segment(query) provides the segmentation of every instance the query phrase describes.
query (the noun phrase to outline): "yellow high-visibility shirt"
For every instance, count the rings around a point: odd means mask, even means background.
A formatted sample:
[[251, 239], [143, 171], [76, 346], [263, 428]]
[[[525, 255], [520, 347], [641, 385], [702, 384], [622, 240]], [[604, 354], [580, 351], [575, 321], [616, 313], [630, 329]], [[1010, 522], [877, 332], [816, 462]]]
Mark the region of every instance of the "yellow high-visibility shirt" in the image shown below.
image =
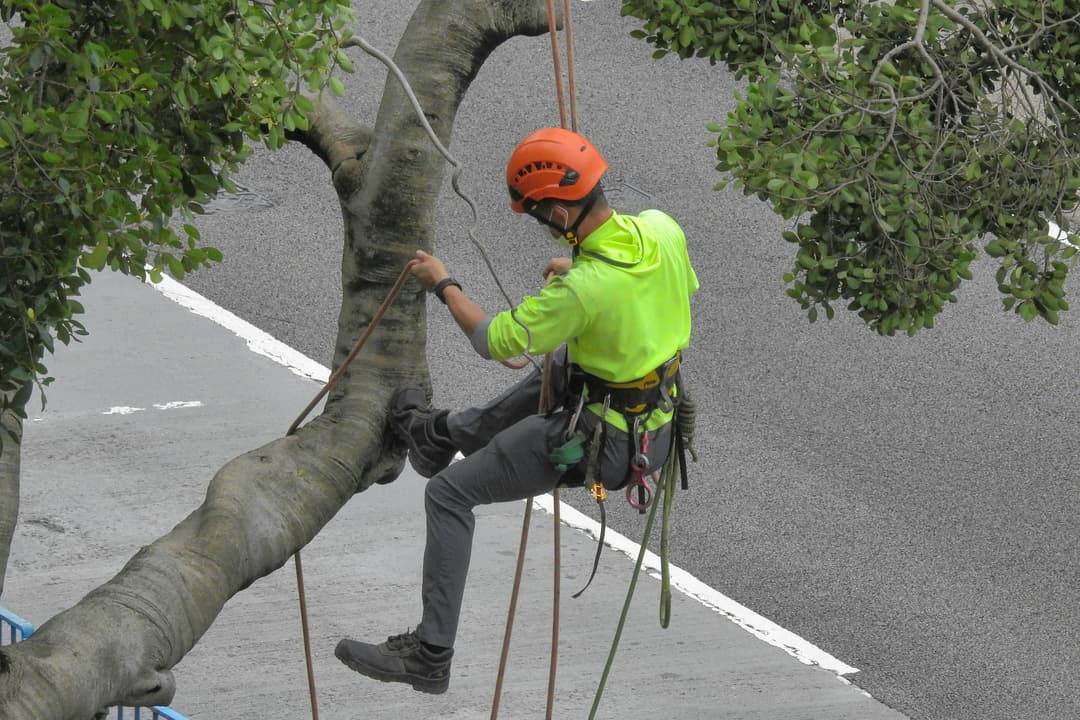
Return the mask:
[[[688, 346], [691, 328], [690, 298], [700, 285], [689, 260], [684, 232], [672, 218], [658, 210], [647, 210], [636, 216], [614, 214], [584, 239], [569, 271], [551, 281], [536, 295], [527, 297], [512, 311], [504, 311], [491, 318], [486, 327], [487, 355], [495, 359], [508, 359], [526, 353], [538, 356], [567, 343], [569, 359], [591, 374], [612, 382], [629, 382], [649, 373]], [[650, 430], [669, 422], [671, 413], [653, 412], [645, 426]], [[610, 411], [607, 420], [617, 427], [628, 429], [623, 415]], [[589, 407], [598, 415], [602, 408], [598, 402]]]

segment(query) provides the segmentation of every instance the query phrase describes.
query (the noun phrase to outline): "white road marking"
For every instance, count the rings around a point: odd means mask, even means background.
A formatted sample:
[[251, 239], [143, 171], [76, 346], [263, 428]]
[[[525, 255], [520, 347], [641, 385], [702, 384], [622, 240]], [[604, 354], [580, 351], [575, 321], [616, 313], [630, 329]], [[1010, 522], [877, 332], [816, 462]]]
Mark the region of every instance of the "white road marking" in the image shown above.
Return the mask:
[[271, 359], [303, 377], [325, 383], [329, 377], [329, 370], [251, 324], [169, 277], [164, 275], [160, 283], [146, 282], [167, 297], [196, 314], [207, 318], [231, 331], [246, 341], [249, 349], [258, 354]]
[[125, 415], [144, 411], [145, 408], [132, 407], [126, 406], [114, 406], [101, 414], [110, 415], [114, 414]]
[[[672, 587], [723, 615], [762, 641], [781, 649], [801, 662], [828, 670], [842, 677], [856, 673], [858, 669], [843, 662], [816, 646], [721, 593], [673, 564], [670, 568]], [[183, 285], [168, 277], [164, 277], [160, 283], [150, 285], [180, 305], [230, 330], [247, 342], [249, 349], [287, 367], [298, 375], [322, 382], [329, 378], [330, 370]], [[566, 526], [585, 532], [594, 538], [599, 538], [599, 523], [563, 502], [560, 506], [560, 518]], [[641, 546], [608, 527], [604, 542], [610, 547], [636, 560]], [[658, 575], [660, 571], [659, 556], [647, 550], [642, 566], [649, 574]], [[553, 512], [553, 495], [544, 495], [534, 499], [535, 504], [549, 513]], [[1048, 235], [1066, 243], [1070, 238], [1060, 227], [1051, 222], [1048, 227]], [[105, 414], [135, 412], [141, 408], [113, 408]]]
[[1067, 233], [1055, 223], [1049, 221], [1048, 233], [1051, 237], [1063, 243], [1068, 243], [1073, 244], [1068, 233]]
[[154, 404], [153, 407], [160, 410], [166, 410], [200, 407], [204, 404], [200, 401], [173, 401], [165, 403]]
[[[164, 403], [155, 403], [152, 407], [158, 410], [168, 410], [199, 407], [203, 406], [202, 401], [173, 401]], [[147, 408], [126, 406], [114, 406], [101, 414], [106, 415], [111, 415], [115, 414], [122, 415], [126, 415], [145, 411]]]
[[[727, 617], [733, 622], [768, 644], [778, 647], [805, 664], [820, 667], [842, 676], [857, 673], [859, 669], [846, 664], [800, 637], [717, 591], [683, 569], [670, 565], [671, 587]], [[598, 540], [600, 532], [600, 524], [565, 502], [560, 502], [560, 518], [563, 524], [582, 531]], [[608, 527], [605, 532], [605, 545], [636, 560], [641, 548], [639, 544]], [[661, 571], [659, 555], [647, 550], [642, 563], [642, 570], [658, 578]], [[554, 497], [548, 493], [533, 499], [536, 505], [550, 514], [554, 512]]]
[[[673, 588], [709, 607], [768, 644], [779, 648], [802, 663], [830, 671], [841, 677], [858, 672], [857, 668], [844, 663], [811, 643], [724, 595], [675, 565], [670, 565]], [[164, 278], [159, 284], [148, 283], [164, 295], [195, 313], [228, 329], [246, 341], [252, 351], [276, 361], [303, 377], [323, 382], [329, 378], [330, 370], [276, 339], [213, 302], [170, 278]], [[595, 538], [599, 537], [599, 524], [563, 502], [560, 507], [562, 522], [572, 528], [584, 531]], [[606, 544], [636, 560], [640, 545], [608, 528], [605, 540]], [[660, 572], [659, 557], [647, 551], [642, 568], [654, 575]], [[545, 495], [533, 501], [548, 512], [553, 512], [553, 496]]]

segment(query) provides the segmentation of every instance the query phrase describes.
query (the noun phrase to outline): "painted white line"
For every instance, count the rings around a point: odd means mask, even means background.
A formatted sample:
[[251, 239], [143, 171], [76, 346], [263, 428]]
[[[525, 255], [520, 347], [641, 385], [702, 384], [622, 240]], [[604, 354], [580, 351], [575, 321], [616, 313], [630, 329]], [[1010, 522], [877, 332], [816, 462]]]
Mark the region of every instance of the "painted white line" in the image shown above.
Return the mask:
[[[781, 649], [801, 662], [828, 670], [842, 677], [858, 671], [800, 637], [719, 592], [677, 566], [671, 565], [672, 587], [723, 615], [764, 642]], [[330, 370], [172, 279], [163, 278], [162, 282], [153, 286], [165, 295], [197, 314], [221, 325], [244, 339], [252, 351], [281, 363], [301, 376], [324, 382], [329, 378]], [[585, 532], [595, 538], [599, 538], [599, 524], [565, 503], [560, 506], [562, 522], [570, 527]], [[604, 539], [606, 544], [636, 560], [640, 545], [609, 528]], [[643, 569], [656, 575], [660, 572], [659, 557], [649, 551], [643, 561]], [[533, 501], [548, 513], [553, 512], [553, 496], [543, 495]]]
[[258, 328], [169, 277], [163, 276], [159, 283], [146, 282], [151, 286], [173, 301], [199, 315], [207, 318], [231, 331], [246, 341], [249, 348], [254, 352], [278, 362], [300, 376], [325, 383], [329, 377], [329, 370], [318, 363], [274, 338]]
[[144, 408], [133, 407], [125, 406], [114, 406], [101, 414], [110, 415], [114, 414], [125, 415], [143, 411], [146, 409]]
[[[152, 406], [158, 410], [168, 410], [200, 407], [204, 404], [200, 401], [173, 401], [164, 403], [156, 403]], [[106, 415], [126, 415], [145, 411], [147, 408], [126, 406], [114, 406], [101, 414]]]
[[[805, 664], [820, 667], [842, 676], [858, 672], [858, 668], [846, 664], [800, 637], [719, 592], [681, 568], [670, 565], [671, 587], [726, 616], [733, 622], [768, 644], [778, 647]], [[563, 501], [560, 505], [560, 517], [563, 524], [584, 532], [598, 541], [600, 533], [600, 524]], [[640, 545], [608, 527], [605, 532], [605, 545], [636, 560], [640, 550]], [[659, 556], [647, 550], [642, 562], [642, 570], [658, 578], [661, 570]], [[536, 505], [550, 514], [554, 512], [554, 497], [546, 494], [533, 499]]]
[[166, 410], [202, 407], [203, 403], [200, 401], [171, 401], [173, 402], [161, 403], [156, 403], [152, 406], [159, 410]]

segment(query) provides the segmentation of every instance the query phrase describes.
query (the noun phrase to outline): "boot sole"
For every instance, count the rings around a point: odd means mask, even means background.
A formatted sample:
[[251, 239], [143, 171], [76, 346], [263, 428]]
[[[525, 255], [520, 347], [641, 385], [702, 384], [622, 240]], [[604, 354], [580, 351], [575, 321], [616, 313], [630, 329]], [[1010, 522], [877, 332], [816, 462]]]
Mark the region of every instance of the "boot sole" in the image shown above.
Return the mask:
[[408, 683], [416, 691], [431, 694], [442, 694], [447, 691], [449, 683], [449, 677], [442, 681], [432, 681], [412, 675], [404, 674], [394, 674], [386, 673], [348, 658], [337, 656], [339, 660], [353, 671], [370, 678], [384, 682]]

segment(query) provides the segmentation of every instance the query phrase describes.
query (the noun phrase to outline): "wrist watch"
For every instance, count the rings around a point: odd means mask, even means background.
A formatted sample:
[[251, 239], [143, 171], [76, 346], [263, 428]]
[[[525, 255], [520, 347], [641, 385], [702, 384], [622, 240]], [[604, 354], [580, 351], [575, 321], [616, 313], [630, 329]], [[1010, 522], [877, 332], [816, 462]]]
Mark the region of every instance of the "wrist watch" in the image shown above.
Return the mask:
[[447, 277], [437, 283], [431, 288], [431, 292], [444, 304], [446, 304], [446, 300], [444, 294], [445, 289], [450, 286], [454, 286], [461, 290], [462, 286], [458, 281], [451, 277]]

